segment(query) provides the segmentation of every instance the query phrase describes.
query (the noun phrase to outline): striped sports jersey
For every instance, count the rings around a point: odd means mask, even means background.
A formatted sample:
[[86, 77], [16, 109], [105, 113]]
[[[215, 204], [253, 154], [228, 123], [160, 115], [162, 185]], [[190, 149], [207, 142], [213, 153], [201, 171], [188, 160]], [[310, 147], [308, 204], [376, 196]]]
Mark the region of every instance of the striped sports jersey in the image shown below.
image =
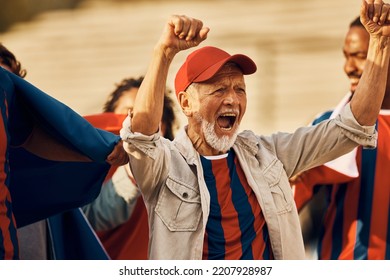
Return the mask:
[[3, 88], [0, 88], [0, 106], [1, 110], [0, 119], [0, 259], [18, 259], [18, 246], [15, 222], [12, 211], [11, 196], [10, 198], [9, 185], [10, 180], [9, 173], [9, 164], [8, 147], [10, 140], [8, 130], [8, 106], [11, 96], [4, 91]]
[[328, 200], [318, 245], [318, 258], [323, 259], [390, 259], [390, 224], [389, 219], [390, 215], [390, 182], [389, 178], [390, 170], [390, 114], [382, 111], [377, 120], [378, 141], [376, 150], [358, 148], [356, 156], [356, 162], [360, 175], [356, 178], [344, 177], [322, 166], [307, 172], [305, 180], [301, 181], [302, 186], [296, 186], [295, 198], [299, 205], [303, 205], [301, 196], [307, 196], [307, 189], [319, 183], [332, 183], [327, 188]]
[[149, 232], [147, 211], [142, 197], [139, 197], [130, 218], [124, 223], [110, 230], [97, 232], [98, 236], [103, 244], [107, 252], [113, 260], [144, 260], [148, 259]]
[[[79, 115], [67, 106], [38, 89], [23, 79], [0, 67], [0, 205], [0, 259], [17, 259], [20, 254], [17, 241], [16, 226], [21, 227], [80, 206], [89, 202], [97, 196], [110, 167], [106, 160], [107, 156], [113, 149], [120, 139], [117, 135], [95, 128]], [[41, 127], [43, 132], [41, 136], [51, 136], [41, 142], [56, 143], [50, 151], [48, 146], [44, 151], [59, 159], [65, 154], [65, 161], [44, 159], [22, 148], [35, 127]], [[69, 161], [67, 157], [69, 150], [78, 152], [82, 155], [90, 158], [92, 162]], [[65, 146], [64, 150], [57, 148]]]
[[210, 194], [210, 213], [208, 219], [204, 241], [203, 259], [273, 259], [269, 236], [266, 223], [259, 204], [254, 193], [248, 184], [234, 151], [230, 150], [229, 153], [222, 157], [201, 157], [202, 166], [204, 171], [204, 178]]

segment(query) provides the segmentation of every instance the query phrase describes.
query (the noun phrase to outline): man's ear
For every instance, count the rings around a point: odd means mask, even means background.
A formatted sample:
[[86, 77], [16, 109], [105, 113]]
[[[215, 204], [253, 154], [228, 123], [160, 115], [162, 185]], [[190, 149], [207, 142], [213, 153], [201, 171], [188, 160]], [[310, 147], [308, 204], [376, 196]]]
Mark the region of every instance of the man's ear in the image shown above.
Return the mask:
[[189, 93], [184, 91], [180, 91], [182, 92], [179, 92], [177, 98], [183, 112], [187, 117], [190, 117], [192, 114], [191, 97]]

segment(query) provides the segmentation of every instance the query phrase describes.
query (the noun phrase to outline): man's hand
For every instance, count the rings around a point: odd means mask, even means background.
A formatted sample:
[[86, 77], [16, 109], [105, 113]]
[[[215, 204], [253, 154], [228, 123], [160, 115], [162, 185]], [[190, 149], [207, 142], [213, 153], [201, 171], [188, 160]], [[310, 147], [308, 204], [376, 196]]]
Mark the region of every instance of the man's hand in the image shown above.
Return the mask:
[[170, 18], [165, 25], [161, 36], [154, 48], [153, 55], [144, 79], [138, 91], [135, 102], [133, 112], [133, 117], [131, 121], [132, 132], [138, 132], [147, 135], [152, 135], [158, 131], [162, 116], [164, 101], [164, 94], [166, 90], [166, 82], [170, 65], [175, 56], [178, 52], [198, 45], [207, 38], [209, 28], [203, 26], [202, 21], [185, 16], [179, 16], [175, 15]]
[[117, 143], [113, 150], [107, 157], [106, 162], [110, 164], [110, 165], [119, 166], [127, 164], [129, 161], [128, 155], [127, 154], [123, 147], [123, 142], [121, 141]]
[[209, 31], [209, 27], [203, 27], [203, 22], [197, 19], [192, 18], [185, 16], [173, 15], [168, 21], [166, 25], [158, 43], [163, 48], [167, 51], [174, 55], [180, 51], [188, 49], [192, 47], [198, 46], [201, 42], [205, 40]]
[[375, 36], [382, 37], [380, 36], [390, 37], [390, 4], [385, 3], [381, 0], [363, 0], [361, 6], [360, 15], [361, 21], [364, 26], [371, 36]]

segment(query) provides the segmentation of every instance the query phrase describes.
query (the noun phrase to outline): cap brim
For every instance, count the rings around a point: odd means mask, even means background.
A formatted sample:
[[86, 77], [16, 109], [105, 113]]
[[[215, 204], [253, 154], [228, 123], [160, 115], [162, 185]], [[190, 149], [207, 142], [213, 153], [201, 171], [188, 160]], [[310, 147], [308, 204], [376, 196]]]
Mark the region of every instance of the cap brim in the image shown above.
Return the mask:
[[252, 74], [256, 72], [257, 68], [256, 64], [247, 56], [241, 54], [237, 54], [232, 56], [231, 56], [213, 65], [203, 72], [197, 77], [192, 81], [195, 82], [203, 82], [208, 80], [212, 78], [222, 67], [224, 65], [228, 62], [233, 62], [237, 64], [240, 68], [245, 76], [246, 75]]

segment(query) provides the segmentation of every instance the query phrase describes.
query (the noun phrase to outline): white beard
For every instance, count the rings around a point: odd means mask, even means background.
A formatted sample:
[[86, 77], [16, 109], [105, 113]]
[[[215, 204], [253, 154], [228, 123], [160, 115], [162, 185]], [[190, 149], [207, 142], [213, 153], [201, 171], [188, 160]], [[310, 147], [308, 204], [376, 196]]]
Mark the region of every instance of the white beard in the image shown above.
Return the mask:
[[215, 121], [214, 123], [210, 123], [203, 119], [199, 114], [195, 114], [195, 119], [196, 117], [197, 121], [201, 123], [201, 128], [207, 144], [214, 149], [221, 152], [225, 152], [227, 151], [232, 147], [236, 140], [238, 133], [239, 129], [237, 127], [233, 135], [230, 137], [226, 135], [222, 136], [223, 137], [218, 137], [215, 131]]

